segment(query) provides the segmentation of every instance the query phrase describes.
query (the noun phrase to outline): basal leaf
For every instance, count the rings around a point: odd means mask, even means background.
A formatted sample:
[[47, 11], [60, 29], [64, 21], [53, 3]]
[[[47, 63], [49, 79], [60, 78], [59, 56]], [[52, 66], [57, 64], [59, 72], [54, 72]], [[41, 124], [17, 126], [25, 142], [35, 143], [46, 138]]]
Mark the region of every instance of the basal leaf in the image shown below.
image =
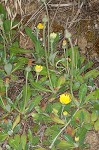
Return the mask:
[[79, 91], [78, 95], [79, 95], [80, 102], [84, 102], [85, 101], [85, 97], [87, 93], [87, 85], [85, 83], [81, 85]]
[[13, 130], [20, 121], [20, 113], [15, 119], [15, 122], [14, 120], [12, 128]]
[[66, 123], [62, 120], [56, 115], [52, 113], [50, 116], [52, 120], [56, 123], [60, 124], [64, 124]]
[[64, 140], [61, 140], [59, 144], [57, 145], [58, 149], [63, 150], [72, 150], [73, 147], [74, 149], [74, 145]]
[[2, 132], [0, 132], [0, 142], [2, 142], [6, 139], [8, 135]]
[[38, 96], [37, 96], [33, 99], [32, 100], [30, 103], [29, 107], [28, 108], [29, 113], [34, 107], [35, 107], [39, 104], [42, 98], [42, 96], [40, 95]]
[[99, 71], [95, 69], [94, 69], [90, 71], [85, 74], [84, 79], [92, 78], [96, 78], [99, 74]]
[[1, 3], [0, 6], [0, 14], [3, 14], [4, 16], [4, 20], [6, 17], [6, 11], [3, 5]]
[[11, 26], [11, 21], [7, 19], [3, 22], [3, 24], [5, 32], [10, 32]]
[[22, 149], [25, 150], [27, 139], [27, 137], [24, 133], [23, 135], [22, 133], [21, 138]]
[[35, 49], [36, 53], [39, 57], [44, 55], [44, 51], [43, 47], [42, 47], [40, 42], [33, 33], [32, 31], [33, 30], [28, 27], [27, 26], [25, 30], [27, 34], [29, 36], [33, 42], [35, 46]]
[[9, 64], [5, 64], [4, 68], [6, 73], [8, 74], [6, 75], [10, 75], [12, 70], [12, 64], [8, 63]]
[[99, 112], [94, 110], [91, 115], [91, 121], [93, 122], [97, 120], [99, 116]]
[[65, 134], [64, 137], [66, 140], [67, 141], [72, 144], [76, 143], [74, 142], [72, 137], [68, 134]]

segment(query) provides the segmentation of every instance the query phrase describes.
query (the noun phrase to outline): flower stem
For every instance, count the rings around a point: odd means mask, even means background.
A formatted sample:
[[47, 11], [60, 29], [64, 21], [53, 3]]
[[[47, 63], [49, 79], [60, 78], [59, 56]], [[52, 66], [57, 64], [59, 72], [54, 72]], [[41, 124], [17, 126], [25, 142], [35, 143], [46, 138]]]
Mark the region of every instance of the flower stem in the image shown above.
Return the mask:
[[37, 75], [36, 79], [36, 83], [38, 80], [39, 74], [37, 72], [36, 77]]
[[8, 97], [8, 87], [6, 85], [6, 100]]
[[62, 105], [61, 117], [62, 120], [63, 117], [63, 113], [65, 105]]
[[47, 72], [50, 84], [52, 92], [55, 93], [52, 83], [49, 70], [48, 63], [48, 57], [46, 45], [45, 32], [45, 26], [44, 24], [43, 35], [43, 39], [45, 51], [45, 55], [46, 61]]
[[49, 45], [50, 43], [49, 40], [50, 42], [49, 37], [50, 32], [49, 34], [50, 29], [49, 25], [50, 27], [49, 19], [49, 15], [47, 5], [45, 1], [44, 3], [45, 7], [47, 16], [48, 22], [48, 55], [49, 57], [49, 52], [50, 46]]
[[74, 50], [73, 45], [71, 39], [72, 38], [69, 38], [70, 46], [71, 44], [72, 54], [72, 60], [71, 73], [71, 79], [70, 88], [72, 96], [73, 99], [73, 92], [72, 88], [73, 80], [73, 72], [75, 64], [74, 57]]
[[26, 91], [24, 104], [23, 113], [25, 113], [25, 109], [27, 100], [27, 92], [28, 80], [28, 76], [29, 72], [27, 70], [26, 75], [26, 86], [25, 93]]
[[51, 40], [51, 54], [53, 54], [53, 42]]

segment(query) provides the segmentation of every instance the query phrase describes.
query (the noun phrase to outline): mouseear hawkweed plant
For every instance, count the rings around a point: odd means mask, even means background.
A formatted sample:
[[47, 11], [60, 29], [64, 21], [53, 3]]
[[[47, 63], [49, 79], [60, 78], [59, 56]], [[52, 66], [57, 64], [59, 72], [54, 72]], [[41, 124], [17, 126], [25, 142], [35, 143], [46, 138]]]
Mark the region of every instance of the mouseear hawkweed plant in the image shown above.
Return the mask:
[[[62, 48], [60, 56], [58, 48], [59, 40], [59, 33], [54, 33], [49, 30], [49, 20], [48, 13], [37, 25], [35, 31], [28, 27], [25, 28], [26, 34], [30, 37], [33, 42], [34, 46], [34, 50], [27, 50], [20, 48], [18, 43], [18, 39], [14, 42], [12, 42], [13, 34], [15, 34], [16, 30], [13, 33], [13, 29], [11, 27], [10, 20], [3, 14], [7, 13], [1, 5], [2, 10], [0, 13], [1, 20], [0, 21], [0, 41], [1, 39], [0, 48], [0, 107], [1, 111], [0, 122], [0, 148], [4, 149], [15, 150], [49, 150], [47, 149], [56, 150], [70, 150], [78, 148], [79, 149], [85, 149], [89, 146], [84, 141], [87, 131], [93, 130], [98, 131], [99, 129], [99, 88], [95, 85], [94, 80], [99, 74], [99, 71], [95, 69], [92, 69], [93, 61], [87, 61], [85, 56], [81, 55], [78, 49], [78, 46], [74, 46], [72, 43], [72, 38], [71, 34], [67, 29], [65, 32], [64, 39], [61, 46]], [[13, 98], [10, 93], [12, 84], [19, 80], [17, 72], [21, 72], [24, 80], [21, 84], [20, 92]], [[26, 52], [31, 54], [31, 59], [25, 56]], [[9, 24], [9, 30], [4, 27], [4, 23], [7, 28], [6, 19]], [[45, 6], [47, 2], [43, 1]]]

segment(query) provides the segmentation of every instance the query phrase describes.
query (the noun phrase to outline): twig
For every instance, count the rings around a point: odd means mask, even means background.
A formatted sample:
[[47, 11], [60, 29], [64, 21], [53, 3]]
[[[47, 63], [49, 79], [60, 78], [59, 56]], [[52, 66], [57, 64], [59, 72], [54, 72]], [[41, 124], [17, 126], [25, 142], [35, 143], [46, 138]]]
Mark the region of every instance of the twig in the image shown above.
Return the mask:
[[63, 0], [60, 0], [60, 1], [56, 10], [54, 16], [50, 25], [50, 29], [56, 16], [58, 10], [61, 4], [61, 1]]
[[70, 28], [73, 24], [77, 18], [81, 11], [82, 5], [83, 7], [83, 2], [82, 2], [79, 9], [78, 10], [76, 14], [72, 20], [68, 28]]
[[[48, 6], [55, 7], [68, 7], [74, 5], [74, 3], [69, 3], [67, 4], [48, 4]], [[76, 3], [75, 4], [76, 6]]]

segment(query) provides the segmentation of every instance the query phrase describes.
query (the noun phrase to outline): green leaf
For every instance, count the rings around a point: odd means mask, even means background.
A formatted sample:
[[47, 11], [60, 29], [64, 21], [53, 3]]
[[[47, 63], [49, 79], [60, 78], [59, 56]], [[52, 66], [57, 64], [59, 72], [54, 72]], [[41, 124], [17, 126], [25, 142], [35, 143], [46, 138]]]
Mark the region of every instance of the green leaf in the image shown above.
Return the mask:
[[9, 144], [13, 149], [18, 150], [19, 150], [19, 145], [20, 143], [19, 142], [20, 138], [17, 134], [14, 138], [14, 139], [10, 137], [8, 141]]
[[63, 124], [64, 125], [65, 124], [64, 120], [60, 119], [58, 116], [53, 113], [52, 112], [50, 116], [53, 121], [58, 124]]
[[66, 140], [67, 141], [72, 144], [76, 143], [74, 142], [72, 137], [68, 134], [65, 134], [64, 137]]
[[57, 146], [58, 149], [63, 150], [72, 150], [73, 147], [74, 149], [74, 145], [66, 141], [62, 140], [61, 140], [59, 144]]
[[94, 125], [95, 130], [98, 131], [99, 131], [99, 120], [97, 120]]
[[20, 135], [16, 134], [14, 137], [14, 139], [17, 145], [19, 145], [20, 141]]
[[51, 76], [51, 80], [54, 88], [55, 86], [56, 88], [56, 84], [57, 78], [55, 73], [52, 73]]
[[14, 120], [12, 128], [13, 130], [20, 121], [20, 113], [15, 119], [15, 122]]
[[4, 20], [6, 17], [6, 11], [3, 5], [1, 3], [0, 6], [0, 14], [3, 14], [4, 16]]
[[39, 105], [42, 98], [42, 96], [40, 95], [38, 96], [37, 96], [33, 99], [32, 100], [28, 109], [29, 113], [34, 107], [38, 106], [38, 103]]
[[0, 97], [0, 106], [4, 109], [6, 109], [6, 107], [1, 96]]
[[7, 19], [3, 22], [3, 24], [5, 32], [10, 32], [11, 26], [11, 21]]
[[82, 145], [84, 144], [85, 136], [87, 132], [87, 129], [83, 127], [80, 129], [79, 138], [79, 144]]
[[22, 92], [20, 92], [18, 96], [16, 98], [14, 102], [14, 107], [16, 108], [17, 105], [19, 101], [22, 97]]
[[4, 86], [3, 81], [4, 80], [0, 79], [0, 87]]
[[32, 136], [33, 138], [32, 132], [29, 128], [28, 130], [28, 139], [31, 144], [32, 142]]
[[21, 142], [23, 150], [25, 150], [27, 140], [27, 136], [24, 134], [22, 134], [21, 137]]
[[10, 75], [12, 70], [12, 64], [8, 63], [9, 64], [5, 64], [4, 68], [6, 73], [8, 74], [6, 75]]
[[33, 136], [32, 143], [33, 145], [37, 145], [39, 142], [39, 137], [37, 136]]
[[[73, 119], [75, 119], [73, 120], [79, 119], [79, 121], [83, 121], [83, 119], [85, 123], [90, 123], [90, 114], [87, 110], [83, 109], [82, 109], [78, 111], [75, 115]], [[82, 117], [82, 115], [83, 115], [83, 116]]]
[[73, 90], [78, 90], [80, 86], [80, 82], [75, 82], [73, 85]]
[[90, 100], [95, 100], [99, 99], [99, 89], [96, 89], [96, 90], [88, 94], [85, 98], [85, 102], [88, 102]]
[[32, 53], [32, 51], [31, 50], [27, 50], [22, 48], [20, 48], [16, 46], [12, 45], [10, 48], [10, 54], [13, 55], [19, 54]]
[[2, 132], [0, 132], [0, 142], [2, 142], [6, 139], [8, 135]]
[[86, 64], [81, 68], [80, 67], [79, 74], [80, 74], [86, 71], [87, 69], [92, 67], [93, 63], [94, 62], [90, 61]]
[[93, 125], [91, 123], [87, 123], [83, 126], [88, 130], [92, 130], [93, 129]]
[[84, 102], [84, 99], [86, 95], [87, 91], [87, 85], [85, 83], [81, 85], [79, 91], [78, 95], [79, 95], [80, 102]]
[[98, 112], [99, 113], [97, 110], [94, 110], [91, 115], [91, 121], [93, 122], [97, 120], [99, 116]]
[[99, 111], [99, 100], [96, 100], [94, 103], [93, 108], [94, 106], [94, 109]]
[[39, 84], [40, 83], [32, 82], [31, 79], [29, 79], [31, 84], [35, 89], [35, 90], [40, 91], [51, 92], [52, 94], [52, 91], [46, 88], [43, 88], [45, 87]]
[[[30, 99], [31, 95], [31, 89], [29, 84], [28, 84], [26, 89], [26, 85], [23, 86], [23, 95], [24, 101], [25, 99], [27, 103]], [[27, 93], [26, 91], [27, 90]]]
[[24, 64], [25, 63], [17, 62], [17, 64], [15, 64], [12, 70], [12, 73], [18, 70], [23, 68]]
[[0, 49], [3, 49], [4, 47], [4, 45], [0, 43]]
[[58, 112], [61, 110], [62, 106], [60, 102], [55, 102], [57, 103], [53, 103], [51, 107], [53, 108], [51, 109], [55, 108], [54, 109], [58, 110]]
[[95, 69], [94, 69], [90, 71], [85, 74], [84, 79], [92, 78], [96, 78], [99, 74], [99, 71]]
[[42, 96], [40, 95], [38, 96], [36, 96], [33, 100], [33, 104], [32, 102], [33, 106], [34, 107], [38, 106], [38, 105], [40, 102], [42, 98]]
[[60, 76], [60, 77], [57, 82], [57, 86], [59, 87], [63, 84], [66, 82], [64, 81], [66, 81], [64, 76]]
[[33, 35], [32, 30], [31, 28], [27, 27], [25, 29], [27, 35], [31, 38], [34, 43], [35, 45], [37, 41], [37, 40], [36, 36]]
[[25, 32], [26, 30], [26, 34], [30, 37], [33, 42], [35, 46], [35, 50], [38, 56], [40, 57], [44, 55], [44, 50], [41, 45], [39, 40], [37, 40], [36, 36], [32, 33], [32, 29], [31, 29], [28, 27], [26, 27]]

